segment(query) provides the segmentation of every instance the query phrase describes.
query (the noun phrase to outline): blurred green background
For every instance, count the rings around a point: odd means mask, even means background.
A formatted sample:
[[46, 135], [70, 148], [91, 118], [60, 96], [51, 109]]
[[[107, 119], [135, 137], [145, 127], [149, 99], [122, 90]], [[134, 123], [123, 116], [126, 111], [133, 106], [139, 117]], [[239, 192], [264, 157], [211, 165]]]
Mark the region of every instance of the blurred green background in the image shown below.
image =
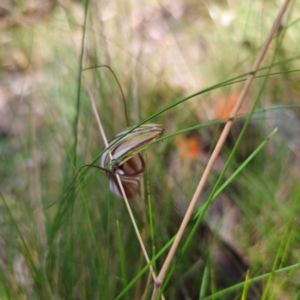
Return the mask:
[[[105, 68], [83, 69], [104, 64], [113, 68], [126, 97], [130, 125], [134, 125], [173, 104], [169, 109], [151, 119], [151, 123], [163, 124], [165, 138], [142, 152], [146, 162], [143, 189], [131, 202], [136, 220], [150, 257], [158, 253], [175, 234], [189, 202], [193, 195], [214, 146], [230, 110], [243, 86], [244, 81], [254, 62], [279, 11], [283, 1], [100, 1], [3, 0], [0, 4], [0, 187], [1, 194], [0, 227], [0, 299], [116, 299], [149, 299], [154, 283], [147, 284], [149, 272], [141, 273], [146, 264], [123, 201], [109, 192], [109, 177], [103, 172], [90, 167], [62, 197], [62, 193], [72, 181], [77, 170], [84, 164], [99, 164], [99, 158], [104, 146], [91, 105], [88, 88], [95, 99], [98, 112], [109, 140], [126, 128], [122, 97], [114, 76]], [[292, 1], [252, 85], [232, 131], [214, 167], [197, 209], [208, 199], [233, 148], [251, 109], [256, 111], [230, 163], [221, 184], [231, 176], [277, 126], [278, 132], [241, 172], [233, 178], [212, 203], [192, 239], [187, 239], [196, 221], [191, 222], [173, 262], [173, 268], [164, 290], [165, 299], [231, 299], [299, 299], [299, 263], [300, 127], [299, 115], [300, 93], [300, 8], [297, 1]], [[245, 279], [247, 269], [251, 278], [277, 271], [260, 279], [249, 288], [248, 296], [242, 297], [244, 285], [234, 286]], [[154, 270], [159, 271], [166, 256], [165, 251], [154, 264]], [[55, 206], [38, 213], [34, 212], [56, 200], [61, 199]], [[200, 91], [204, 92], [184, 102], [175, 102]]]

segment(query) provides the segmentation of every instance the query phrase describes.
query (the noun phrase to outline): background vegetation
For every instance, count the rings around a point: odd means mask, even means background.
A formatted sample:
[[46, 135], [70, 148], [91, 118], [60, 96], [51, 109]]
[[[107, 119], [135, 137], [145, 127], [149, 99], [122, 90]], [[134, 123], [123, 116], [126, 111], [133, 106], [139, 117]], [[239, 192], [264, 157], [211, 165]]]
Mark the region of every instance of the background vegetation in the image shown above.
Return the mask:
[[[1, 193], [0, 228], [0, 299], [116, 299], [141, 299], [146, 289], [145, 299], [149, 298], [154, 283], [147, 284], [149, 271], [141, 272], [146, 265], [124, 203], [109, 192], [109, 180], [103, 172], [91, 168], [61, 197], [62, 191], [70, 184], [78, 167], [92, 162], [97, 165], [104, 147], [91, 106], [87, 88], [93, 93], [108, 140], [126, 128], [123, 105], [118, 85], [110, 72], [102, 67], [81, 72], [83, 68], [104, 64], [110, 66], [116, 73], [126, 97], [130, 124], [134, 125], [173, 104], [167, 111], [152, 118], [150, 122], [163, 124], [165, 138], [142, 152], [147, 165], [142, 191], [131, 202], [135, 217], [150, 257], [158, 253], [175, 234], [224, 123], [221, 118], [228, 116], [223, 105], [233, 106], [246, 76], [238, 77], [249, 72], [280, 8], [282, 1], [124, 1], [53, 1], [17, 0], [0, 3], [0, 189]], [[299, 261], [300, 129], [299, 112], [300, 70], [300, 9], [297, 1], [292, 1], [286, 16], [271, 45], [240, 113], [244, 114], [236, 123], [210, 177], [197, 209], [208, 199], [233, 148], [237, 146], [222, 183], [232, 175], [277, 126], [279, 131], [256, 156], [229, 183], [213, 201], [194, 235], [187, 239], [196, 221], [191, 222], [173, 262], [164, 291], [166, 299], [299, 299]], [[236, 285], [245, 279], [247, 269], [256, 283], [251, 286], [247, 297], [242, 298], [244, 284]], [[236, 140], [251, 109], [256, 111], [239, 145]], [[165, 250], [154, 263], [154, 270], [159, 271], [166, 255]], [[62, 198], [55, 206], [39, 213], [35, 211], [52, 203], [58, 197]], [[176, 101], [200, 91], [204, 92], [182, 103]]]

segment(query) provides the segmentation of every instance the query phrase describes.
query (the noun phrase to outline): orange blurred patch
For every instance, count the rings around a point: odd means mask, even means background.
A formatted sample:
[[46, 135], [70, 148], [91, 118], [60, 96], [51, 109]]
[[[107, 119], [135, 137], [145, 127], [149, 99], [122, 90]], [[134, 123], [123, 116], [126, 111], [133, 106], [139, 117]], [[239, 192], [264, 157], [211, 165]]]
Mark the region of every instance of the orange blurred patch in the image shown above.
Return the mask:
[[196, 137], [189, 137], [182, 135], [181, 135], [176, 138], [176, 144], [180, 157], [185, 158], [196, 159], [200, 152], [200, 142], [198, 138]]
[[[215, 119], [219, 119], [226, 118], [230, 117], [230, 115], [238, 99], [238, 95], [234, 95], [227, 98], [221, 98], [218, 103], [216, 107], [215, 115]], [[237, 114], [240, 114], [245, 113], [245, 109], [242, 107], [238, 110]], [[226, 122], [226, 120], [222, 121], [225, 122]]]

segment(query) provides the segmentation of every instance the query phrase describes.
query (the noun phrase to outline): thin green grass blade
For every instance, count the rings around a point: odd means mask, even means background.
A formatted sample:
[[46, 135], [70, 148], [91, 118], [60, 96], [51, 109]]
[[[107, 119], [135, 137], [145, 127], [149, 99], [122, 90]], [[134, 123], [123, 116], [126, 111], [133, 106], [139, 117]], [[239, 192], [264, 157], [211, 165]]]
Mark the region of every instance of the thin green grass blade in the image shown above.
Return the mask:
[[[228, 288], [224, 289], [204, 298], [203, 300], [207, 300], [212, 299], [215, 297], [225, 297], [226, 295], [227, 294], [233, 291], [241, 290], [244, 286], [245, 282], [243, 281]], [[287, 272], [294, 271], [298, 270], [300, 267], [300, 263], [298, 263], [284, 268], [278, 269], [273, 272], [275, 275], [280, 274]], [[250, 285], [256, 282], [262, 281], [264, 279], [268, 278], [270, 275], [270, 273], [268, 273], [258, 276], [255, 277], [248, 280], [249, 285]]]
[[87, 0], [85, 1], [84, 20], [82, 35], [81, 49], [80, 53], [79, 64], [78, 79], [77, 90], [76, 111], [76, 113], [73, 126], [74, 137], [73, 158], [73, 163], [75, 167], [75, 171], [76, 173], [77, 165], [77, 155], [78, 133], [78, 128], [80, 109], [81, 96], [82, 88], [82, 74], [83, 64], [84, 50], [86, 33], [86, 29], [87, 17], [88, 13], [89, 1]]
[[[156, 251], [154, 235], [154, 218], [152, 208], [152, 204], [150, 190], [149, 171], [147, 167], [146, 170], [146, 182], [147, 190], [148, 208], [149, 227], [151, 241], [152, 255], [153, 256], [155, 256]], [[156, 274], [156, 264], [153, 264], [153, 269]]]
[[[127, 280], [126, 269], [124, 253], [124, 248], [121, 236], [120, 226], [119, 225], [119, 221], [117, 219], [116, 223], [117, 229], [118, 247], [119, 249], [120, 265], [122, 274], [122, 278], [124, 287], [125, 289], [127, 285]], [[129, 296], [127, 292], [124, 294], [125, 299], [129, 299]]]
[[[293, 217], [288, 225], [290, 228], [289, 232], [290, 231], [288, 236], [287, 241], [285, 244], [285, 248], [284, 250], [279, 267], [280, 269], [285, 262], [289, 253], [293, 250], [292, 241], [294, 241], [294, 239], [296, 232], [296, 223]], [[288, 279], [289, 279], [287, 275], [284, 280], [279, 284], [278, 283], [278, 288], [274, 290], [274, 291], [270, 296], [269, 298], [270, 300], [275, 298], [279, 289], [282, 288], [285, 283], [287, 283]], [[291, 275], [293, 274], [288, 274]]]
[[206, 263], [206, 264], [203, 275], [200, 287], [199, 298], [199, 300], [202, 300], [205, 296], [206, 292], [209, 282], [209, 272], [210, 266], [209, 259]]
[[247, 299], [247, 295], [249, 288], [249, 271], [248, 269], [246, 276], [245, 283], [243, 288], [241, 300], [245, 300]]
[[[293, 220], [291, 219], [285, 230], [284, 234], [277, 251], [275, 259], [272, 266], [272, 269], [269, 276], [266, 284], [264, 290], [261, 300], [265, 300], [266, 298], [270, 299], [273, 298], [269, 295], [269, 298], [268, 295], [269, 294], [271, 294], [271, 284], [273, 280], [276, 281], [276, 276], [274, 279], [274, 274], [273, 272], [281, 266], [285, 255], [287, 255], [287, 248], [289, 244], [288, 241], [289, 241], [292, 228]], [[277, 291], [273, 291], [273, 297], [275, 296], [276, 292]]]
[[18, 225], [16, 222], [4, 196], [3, 195], [0, 190], [0, 196], [4, 204], [11, 221], [13, 224], [18, 235], [17, 238], [19, 239], [20, 243], [23, 248], [25, 259], [27, 259], [31, 268], [32, 269], [35, 280], [40, 286], [40, 287], [44, 293], [45, 298], [50, 300], [52, 298], [48, 289], [46, 282], [46, 278], [44, 278], [43, 273], [36, 266], [34, 262], [33, 258], [21, 231], [20, 230]]

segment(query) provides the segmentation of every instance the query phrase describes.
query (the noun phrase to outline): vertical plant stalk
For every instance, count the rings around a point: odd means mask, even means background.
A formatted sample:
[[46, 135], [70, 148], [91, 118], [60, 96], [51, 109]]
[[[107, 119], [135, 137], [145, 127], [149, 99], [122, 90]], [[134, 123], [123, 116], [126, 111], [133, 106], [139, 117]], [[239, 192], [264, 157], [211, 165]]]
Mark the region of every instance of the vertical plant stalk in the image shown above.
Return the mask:
[[[33, 162], [32, 168], [29, 169], [29, 188], [31, 201], [33, 206], [35, 206], [37, 202], [42, 207], [42, 199], [41, 180], [39, 164], [38, 159], [37, 143], [36, 128], [33, 119], [34, 118], [33, 113], [33, 108], [31, 102], [29, 105], [30, 132], [29, 134], [31, 142], [30, 143], [30, 149], [31, 155]], [[45, 218], [45, 214], [39, 214], [36, 218], [37, 233], [37, 237], [40, 244], [40, 246], [44, 247], [48, 244], [45, 223], [46, 225]]]
[[[150, 260], [140, 234], [136, 223], [130, 206], [119, 175], [118, 173], [115, 173], [120, 189], [121, 193], [123, 197], [132, 223], [142, 250], [147, 263], [148, 265], [150, 262]], [[98, 125], [100, 132], [104, 142], [106, 149], [109, 146], [104, 130], [99, 116], [97, 110], [93, 96], [90, 90], [87, 85], [87, 91], [88, 91], [92, 106]], [[154, 281], [156, 282], [156, 278], [152, 265], [150, 265], [150, 272], [152, 276]], [[110, 151], [108, 150], [109, 155], [112, 160], [112, 156]], [[163, 295], [160, 298], [165, 299]]]
[[81, 94], [82, 74], [82, 68], [83, 62], [84, 50], [86, 31], [86, 26], [88, 9], [88, 5], [89, 1], [87, 0], [85, 2], [85, 10], [84, 19], [83, 30], [81, 48], [79, 64], [78, 86], [77, 94], [76, 109], [76, 113], [74, 121], [73, 129], [74, 133], [74, 137], [73, 156], [73, 162], [75, 169], [74, 173], [76, 173], [77, 165], [77, 154], [78, 134], [78, 126], [79, 120], [80, 104]]
[[289, 4], [290, 0], [286, 0], [281, 9], [276, 19], [264, 44], [252, 68], [252, 72], [247, 79], [244, 86], [232, 111], [230, 115], [230, 118], [226, 124], [211, 156], [206, 167], [191, 201], [177, 234], [166, 259], [162, 267], [160, 272], [157, 277], [155, 283], [152, 296], [152, 300], [156, 299], [159, 289], [162, 284], [168, 268], [170, 264], [187, 225], [194, 210], [196, 203], [200, 196], [208, 177], [217, 158], [222, 148], [232, 126], [234, 118], [238, 111], [248, 91], [255, 76], [257, 70], [265, 55], [271, 41], [275, 33], [281, 22], [283, 16]]

